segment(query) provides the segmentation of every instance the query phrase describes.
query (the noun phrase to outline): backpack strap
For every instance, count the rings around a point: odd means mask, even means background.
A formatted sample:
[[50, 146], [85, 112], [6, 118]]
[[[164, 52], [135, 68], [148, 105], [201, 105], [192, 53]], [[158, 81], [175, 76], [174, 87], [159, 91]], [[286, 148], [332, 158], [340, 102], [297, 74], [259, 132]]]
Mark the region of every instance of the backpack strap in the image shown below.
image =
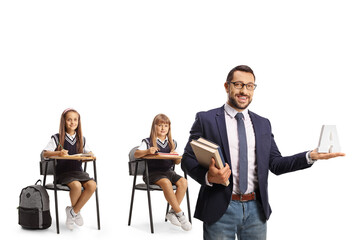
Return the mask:
[[174, 149], [178, 148], [177, 147], [177, 142], [173, 139], [174, 144], [175, 146], [174, 145], [175, 148]]
[[147, 147], [148, 150], [151, 146], [150, 141], [150, 139], [148, 138], [141, 140], [146, 143]]
[[54, 139], [56, 146], [55, 150], [56, 150], [59, 144], [59, 134], [55, 134], [53, 135], [52, 136], [53, 140]]

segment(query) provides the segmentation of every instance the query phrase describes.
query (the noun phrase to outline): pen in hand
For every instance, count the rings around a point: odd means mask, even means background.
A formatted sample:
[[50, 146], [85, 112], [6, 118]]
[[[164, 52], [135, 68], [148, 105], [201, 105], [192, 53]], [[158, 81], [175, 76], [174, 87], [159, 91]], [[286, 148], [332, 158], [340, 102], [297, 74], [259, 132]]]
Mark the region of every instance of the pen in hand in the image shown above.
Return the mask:
[[60, 156], [63, 156], [68, 155], [68, 150], [65, 150], [63, 146], [62, 146], [60, 142], [59, 141], [58, 146], [62, 147], [61, 148], [60, 152]]
[[62, 150], [64, 149], [60, 142], [58, 142], [58, 146], [60, 146]]

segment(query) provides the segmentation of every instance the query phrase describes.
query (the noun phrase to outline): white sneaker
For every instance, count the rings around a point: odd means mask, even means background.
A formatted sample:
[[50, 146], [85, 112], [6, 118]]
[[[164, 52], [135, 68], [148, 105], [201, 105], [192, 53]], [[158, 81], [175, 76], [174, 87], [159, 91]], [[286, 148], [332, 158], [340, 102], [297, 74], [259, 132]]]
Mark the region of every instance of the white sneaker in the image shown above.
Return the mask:
[[74, 221], [75, 219], [70, 212], [72, 208], [73, 207], [68, 206], [67, 208], [66, 206], [66, 210], [65, 208], [67, 218], [66, 219], [66, 227], [71, 230], [75, 229], [74, 228]]
[[170, 221], [173, 225], [180, 226], [181, 226], [181, 224], [178, 219], [178, 218], [175, 213], [173, 209], [171, 209], [166, 215], [166, 219]]
[[82, 216], [81, 217], [80, 211], [75, 217], [74, 221], [76, 225], [77, 224], [78, 226], [82, 226], [84, 224]]
[[192, 225], [191, 224], [185, 216], [183, 212], [179, 212], [181, 213], [176, 214], [179, 221], [181, 225], [181, 228], [186, 231], [188, 231], [192, 229]]

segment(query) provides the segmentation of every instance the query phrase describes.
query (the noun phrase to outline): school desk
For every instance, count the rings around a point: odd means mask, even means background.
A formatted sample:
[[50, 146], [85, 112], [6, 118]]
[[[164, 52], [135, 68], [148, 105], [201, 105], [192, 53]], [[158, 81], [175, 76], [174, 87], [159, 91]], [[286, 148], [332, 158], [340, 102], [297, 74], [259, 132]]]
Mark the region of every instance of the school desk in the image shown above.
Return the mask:
[[182, 156], [174, 154], [165, 154], [161, 153], [163, 154], [149, 154], [142, 157], [140, 158], [143, 159], [152, 159], [169, 160], [173, 160], [175, 164], [179, 164], [181, 162]]
[[[49, 163], [53, 162], [53, 172], [54, 182], [56, 178], [56, 171], [55, 171], [57, 163], [57, 159], [58, 160], [81, 161], [85, 163], [84, 166], [84, 170], [86, 173], [87, 163], [88, 162], [92, 162], [93, 164], [94, 176], [94, 181], [97, 183], [96, 159], [96, 157], [83, 156], [79, 155], [68, 155], [64, 156], [53, 156], [42, 160], [41, 162], [45, 163], [44, 176], [44, 178], [43, 185], [48, 189], [54, 190], [55, 200], [56, 219], [56, 223], [57, 233], [59, 233], [59, 228], [58, 211], [57, 196], [58, 184], [53, 184], [53, 186], [51, 187], [47, 187], [46, 184], [46, 179], [48, 164]], [[99, 212], [98, 191], [98, 186], [95, 191], [96, 202], [97, 214], [98, 230], [100, 230], [100, 216]], [[65, 190], [68, 191], [68, 189]], [[64, 189], [59, 189], [62, 190]]]

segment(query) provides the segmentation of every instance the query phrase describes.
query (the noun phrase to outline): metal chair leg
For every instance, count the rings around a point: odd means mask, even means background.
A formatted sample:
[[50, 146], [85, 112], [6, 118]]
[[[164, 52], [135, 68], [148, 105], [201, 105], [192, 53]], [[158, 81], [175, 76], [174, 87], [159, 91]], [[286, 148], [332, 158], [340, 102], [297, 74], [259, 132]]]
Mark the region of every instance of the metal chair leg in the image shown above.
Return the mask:
[[138, 165], [138, 162], [136, 162], [135, 169], [135, 173], [133, 182], [132, 193], [131, 198], [130, 209], [129, 213], [128, 226], [130, 226], [131, 222], [132, 213], [133, 205], [135, 190], [136, 181]]
[[145, 163], [146, 176], [147, 192], [148, 199], [149, 213], [150, 221], [151, 233], [154, 233], [153, 221], [152, 214], [151, 202], [150, 193], [149, 181], [148, 172], [148, 165], [146, 161]]
[[170, 206], [168, 202], [167, 205], [165, 216], [165, 222], [167, 222], [167, 220], [166, 216], [169, 211], [169, 206]]
[[56, 222], [57, 234], [59, 234], [60, 233], [59, 228], [59, 223], [58, 210], [58, 206], [57, 191], [57, 187], [56, 178], [57, 180], [56, 173], [56, 168], [57, 162], [55, 158], [54, 163], [54, 182], [53, 180], [54, 185], [54, 189], [55, 203], [56, 218]]
[[[98, 230], [100, 230], [100, 217], [99, 208], [98, 191], [98, 186], [97, 186], [96, 186], [95, 194], [96, 200], [97, 217], [98, 226]], [[93, 163], [94, 173], [94, 177], [96, 184], [97, 185], [97, 178], [96, 164], [96, 160], [94, 160]], [[86, 166], [85, 164], [85, 168], [86, 170]]]
[[[189, 196], [189, 192], [188, 187], [186, 191], [187, 204], [188, 210], [188, 214], [189, 222], [192, 223], [191, 218], [190, 202]], [[185, 179], [187, 179], [187, 175], [185, 172], [184, 175]]]
[[[60, 233], [59, 228], [59, 223], [58, 208], [58, 202], [57, 195], [57, 191], [58, 190], [54, 189], [55, 203], [56, 220], [56, 224], [57, 234], [59, 234]], [[54, 188], [56, 188], [55, 186]]]
[[96, 202], [97, 214], [98, 230], [99, 230], [101, 229], [100, 224], [100, 219], [99, 206], [98, 193], [98, 189], [96, 189], [95, 192]]

